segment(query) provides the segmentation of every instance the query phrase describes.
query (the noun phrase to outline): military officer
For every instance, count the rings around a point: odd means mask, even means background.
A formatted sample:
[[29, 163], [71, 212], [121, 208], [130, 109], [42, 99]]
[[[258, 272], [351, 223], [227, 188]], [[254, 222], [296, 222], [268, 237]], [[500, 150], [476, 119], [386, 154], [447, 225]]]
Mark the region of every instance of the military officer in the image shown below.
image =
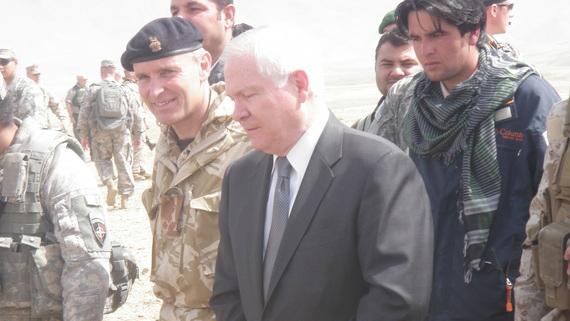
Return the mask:
[[126, 70], [134, 70], [142, 99], [162, 126], [162, 133], [157, 145], [151, 187], [143, 193], [143, 202], [150, 218], [153, 240], [151, 279], [154, 283], [154, 294], [164, 301], [159, 315], [161, 321], [214, 321], [215, 317], [208, 304], [212, 291], [219, 236], [217, 222], [222, 180], [225, 170], [231, 162], [245, 153], [249, 148], [245, 134], [238, 124], [232, 120], [233, 102], [226, 96], [223, 82], [209, 87], [208, 78], [211, 62], [210, 54], [202, 47], [202, 35], [192, 24], [179, 17], [156, 19], [145, 26], [129, 41], [120, 61]]
[[82, 150], [77, 142], [61, 132], [42, 129], [34, 119], [29, 117], [22, 121], [13, 117], [14, 101], [3, 100], [0, 104], [0, 197], [2, 204], [0, 215], [0, 296], [0, 320], [5, 321], [39, 321], [72, 320], [99, 321], [103, 319], [103, 311], [110, 283], [109, 260], [111, 249], [107, 228], [107, 218], [99, 196], [95, 180], [82, 159]]

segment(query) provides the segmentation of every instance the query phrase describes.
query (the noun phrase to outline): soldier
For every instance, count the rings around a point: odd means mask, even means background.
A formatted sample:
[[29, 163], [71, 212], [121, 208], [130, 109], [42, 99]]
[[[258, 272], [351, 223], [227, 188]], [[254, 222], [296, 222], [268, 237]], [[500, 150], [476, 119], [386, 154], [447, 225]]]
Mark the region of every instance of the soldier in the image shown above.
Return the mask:
[[[38, 113], [36, 119], [39, 120], [42, 127], [62, 130], [71, 134], [71, 130], [67, 113], [63, 109], [59, 102], [49, 90], [44, 86], [40, 84], [40, 77], [41, 73], [38, 65], [34, 64], [26, 67], [26, 71], [27, 77], [36, 83], [42, 90], [44, 106], [40, 109], [41, 113]], [[58, 119], [60, 123], [59, 126], [51, 123], [48, 113], [48, 108]]]
[[139, 141], [133, 141], [133, 155], [132, 170], [135, 180], [143, 180], [148, 179], [152, 176], [149, 171], [145, 169], [146, 165], [142, 157], [142, 154], [144, 150], [144, 145], [138, 142], [147, 142], [149, 145], [149, 139], [145, 132], [149, 129], [146, 115], [146, 108], [140, 98], [140, 95], [138, 90], [137, 81], [134, 72], [125, 70], [124, 71], [123, 85], [129, 90], [130, 90], [137, 99], [133, 101], [135, 104], [131, 107], [137, 109], [137, 112], [140, 116], [142, 124], [141, 132]]
[[109, 263], [111, 248], [107, 227], [107, 220], [95, 180], [82, 159], [83, 153], [78, 143], [63, 133], [43, 129], [30, 117], [23, 121], [13, 118], [13, 105], [4, 99], [0, 104], [0, 186], [2, 207], [0, 213], [0, 320], [5, 321], [41, 321], [72, 320], [101, 321], [110, 282]]
[[151, 280], [155, 283], [154, 294], [163, 300], [160, 316], [160, 321], [215, 321], [214, 315], [208, 304], [212, 289], [219, 236], [217, 222], [223, 174], [230, 163], [249, 149], [245, 134], [238, 124], [232, 120], [233, 102], [226, 96], [223, 82], [210, 87], [207, 80], [211, 61], [210, 54], [202, 48], [202, 35], [192, 24], [178, 17], [157, 19], [144, 26], [130, 41], [121, 59], [124, 68], [135, 72], [143, 101], [163, 126], [160, 138], [157, 145], [151, 187], [143, 193], [143, 202], [150, 218], [153, 237]]
[[88, 148], [88, 135], [91, 134], [94, 160], [98, 169], [102, 182], [107, 186], [107, 205], [113, 207], [116, 201], [117, 189], [114, 184], [114, 177], [113, 160], [118, 172], [118, 192], [121, 196], [121, 208], [126, 208], [128, 200], [134, 189], [134, 180], [131, 167], [132, 157], [131, 139], [135, 141], [140, 141], [141, 121], [136, 108], [132, 108], [136, 103], [136, 96], [115, 81], [115, 64], [109, 60], [102, 60], [100, 69], [102, 81], [91, 85], [86, 99], [80, 109], [78, 124], [82, 147]]
[[511, 24], [511, 20], [513, 17], [512, 12], [514, 8], [514, 3], [510, 0], [484, 0], [486, 17], [485, 30], [488, 36], [488, 45], [492, 48], [499, 50], [501, 52], [516, 58], [519, 56], [518, 51], [513, 46], [506, 42], [500, 42], [493, 36], [499, 34], [505, 34], [509, 25]]
[[402, 78], [420, 71], [421, 67], [418, 62], [413, 46], [406, 37], [396, 30], [384, 33], [380, 38], [377, 45], [375, 53], [375, 64], [376, 84], [382, 96], [376, 106], [373, 112], [353, 125], [353, 128], [372, 133], [377, 135], [381, 135], [373, 124], [379, 122], [374, 119], [379, 119], [382, 113], [382, 108], [384, 101], [389, 89]]
[[80, 108], [87, 95], [88, 91], [87, 82], [87, 78], [83, 75], [76, 75], [76, 83], [68, 92], [66, 96], [66, 105], [72, 122], [74, 134], [77, 139], [80, 140], [79, 134], [77, 128], [77, 123], [78, 121]]
[[222, 53], [226, 45], [232, 38], [235, 13], [235, 7], [232, 0], [171, 0], [170, 10], [172, 15], [180, 17], [190, 22], [197, 27], [204, 38], [203, 45], [204, 49], [211, 54], [212, 65], [208, 82], [212, 84], [225, 80], [223, 74], [224, 68]]
[[395, 10], [391, 10], [385, 14], [379, 26], [378, 30], [379, 34], [383, 34], [388, 32], [390, 31], [397, 30], [397, 26], [395, 20]]
[[570, 170], [567, 153], [570, 134], [570, 100], [565, 100], [554, 105], [547, 119], [547, 135], [549, 144], [544, 161], [544, 172], [536, 195], [532, 201], [529, 210], [530, 216], [526, 226], [527, 237], [523, 245], [520, 270], [521, 274], [515, 285], [515, 294], [516, 300], [515, 321], [570, 321], [570, 297], [568, 297], [567, 279], [562, 256], [565, 244], [564, 239], [570, 232], [570, 226], [567, 222], [570, 218], [570, 212], [567, 199], [563, 197], [570, 194], [570, 187], [567, 174]]
[[17, 74], [17, 66], [18, 62], [15, 53], [9, 49], [0, 49], [0, 71], [6, 85], [6, 93], [4, 98], [12, 101], [10, 104], [14, 106], [14, 116], [22, 120], [29, 116], [35, 116], [42, 113], [38, 111], [43, 107], [43, 95], [40, 88], [31, 80]]

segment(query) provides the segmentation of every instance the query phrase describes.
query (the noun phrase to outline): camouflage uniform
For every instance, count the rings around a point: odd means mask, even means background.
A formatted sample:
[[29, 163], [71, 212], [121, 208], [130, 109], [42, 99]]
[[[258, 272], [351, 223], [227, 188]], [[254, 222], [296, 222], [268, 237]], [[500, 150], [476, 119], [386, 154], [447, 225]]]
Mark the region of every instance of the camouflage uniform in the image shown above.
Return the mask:
[[208, 79], [208, 83], [211, 85], [215, 84], [219, 82], [224, 81], [224, 66], [225, 62], [222, 56], [220, 57], [219, 57], [217, 61], [212, 65]]
[[[49, 128], [53, 129], [62, 130], [66, 132], [71, 134], [71, 130], [69, 127], [69, 118], [66, 111], [62, 107], [61, 105], [50, 91], [48, 91], [44, 86], [40, 85], [39, 86], [42, 92], [43, 98], [43, 103], [44, 108], [40, 109], [36, 118], [40, 121], [41, 126], [44, 128]], [[60, 124], [53, 124], [48, 114], [49, 110], [58, 118]]]
[[545, 189], [549, 186], [563, 153], [569, 133], [563, 133], [565, 119], [568, 108], [568, 100], [555, 104], [550, 113], [547, 122], [549, 147], [545, 155], [544, 164], [544, 172], [536, 195], [532, 201], [529, 210], [530, 216], [526, 226], [527, 238], [523, 245], [523, 250], [521, 260], [520, 275], [515, 284], [515, 320], [520, 321], [534, 321], [541, 320], [545, 321], [550, 320], [563, 321], [567, 319], [560, 315], [562, 312], [557, 309], [552, 310], [545, 305], [545, 295], [543, 290], [538, 286], [534, 270], [534, 264], [532, 258], [532, 248], [533, 244], [538, 238], [538, 233], [541, 227], [541, 221], [547, 205], [544, 196]]
[[107, 80], [106, 80], [90, 86], [88, 95], [81, 107], [77, 126], [81, 139], [86, 139], [90, 133], [91, 137], [91, 148], [93, 151], [93, 156], [102, 181], [106, 182], [114, 180], [113, 159], [118, 172], [118, 190], [121, 195], [131, 195], [134, 189], [134, 180], [131, 167], [132, 159], [132, 144], [131, 131], [135, 139], [139, 139], [142, 124], [137, 108], [132, 108], [135, 104], [136, 97], [129, 91], [124, 90], [129, 108], [125, 119], [123, 125], [111, 130], [104, 130], [99, 127], [95, 113], [97, 93]]
[[416, 83], [412, 74], [396, 82], [390, 89], [385, 97], [382, 107], [374, 117], [374, 121], [365, 131], [385, 138], [391, 141], [401, 149], [405, 151], [408, 149], [403, 137], [403, 121], [407, 113], [413, 97], [413, 87]]
[[[9, 149], [0, 155], [2, 195], [7, 202], [0, 216], [0, 278], [0, 317], [2, 321], [78, 320], [93, 321], [102, 320], [104, 306], [110, 283], [109, 269], [110, 241], [106, 231], [106, 216], [95, 181], [86, 165], [77, 153], [81, 153], [80, 147], [61, 133], [41, 129], [33, 119], [23, 121], [15, 120], [19, 128]], [[29, 221], [32, 214], [40, 213], [40, 229], [45, 231], [35, 248], [14, 235], [22, 236], [13, 230], [23, 231], [33, 228], [21, 222]], [[21, 153], [28, 154], [26, 170], [29, 176], [25, 190], [12, 189], [16, 176], [13, 164], [23, 164], [12, 160]], [[29, 146], [44, 146], [52, 144], [52, 148], [46, 148], [48, 155], [34, 149]], [[24, 195], [26, 211], [22, 211], [18, 195]], [[33, 195], [33, 189], [39, 192], [39, 200]], [[36, 160], [41, 161], [41, 166], [37, 166]], [[32, 199], [38, 200], [39, 204], [33, 203]], [[37, 180], [37, 185], [28, 183]], [[35, 232], [28, 231], [32, 236]]]
[[[29, 116], [33, 116], [36, 117], [44, 105], [43, 94], [38, 85], [28, 78], [16, 75], [9, 86], [7, 86], [7, 91], [5, 99], [10, 100], [10, 104], [14, 105], [14, 116], [20, 119], [24, 119]], [[38, 120], [41, 124], [41, 119], [37, 119]]]
[[223, 82], [211, 87], [208, 114], [201, 130], [191, 143], [183, 150], [178, 147], [176, 137], [171, 127], [164, 127], [157, 146], [151, 188], [143, 192], [143, 202], [150, 218], [153, 237], [151, 280], [155, 283], [154, 290], [155, 295], [163, 300], [160, 316], [160, 321], [205, 321], [216, 320], [208, 304], [212, 291], [215, 264], [219, 239], [218, 224], [218, 208], [220, 199], [222, 178], [226, 169], [231, 162], [244, 154], [249, 148], [245, 134], [239, 125], [231, 119], [234, 104], [225, 96]]
[[382, 97], [379, 101], [374, 109], [371, 113], [360, 119], [355, 122], [351, 127], [358, 130], [366, 132], [368, 131], [374, 122], [376, 115], [381, 115], [381, 110], [383, 106], [384, 97]]
[[132, 107], [137, 109], [141, 119], [141, 125], [140, 142], [137, 146], [133, 146], [133, 155], [132, 170], [133, 174], [145, 173], [148, 172], [145, 168], [143, 158], [142, 160], [142, 155], [144, 147], [143, 141], [145, 141], [146, 137], [145, 133], [148, 128], [146, 121], [146, 108], [140, 97], [137, 84], [129, 80], [125, 80], [123, 84], [127, 89], [131, 91], [136, 98], [136, 106]]
[[510, 44], [506, 42], [500, 42], [492, 36], [491, 35], [487, 35], [488, 39], [487, 43], [489, 47], [490, 47], [496, 50], [500, 53], [513, 58], [520, 58], [520, 55], [518, 51]]
[[78, 134], [77, 126], [79, 115], [80, 108], [87, 96], [88, 90], [87, 86], [81, 87], [77, 84], [69, 90], [66, 97], [66, 103], [71, 106], [70, 113], [74, 119], [72, 120], [74, 133], [76, 138], [80, 139], [79, 132]]

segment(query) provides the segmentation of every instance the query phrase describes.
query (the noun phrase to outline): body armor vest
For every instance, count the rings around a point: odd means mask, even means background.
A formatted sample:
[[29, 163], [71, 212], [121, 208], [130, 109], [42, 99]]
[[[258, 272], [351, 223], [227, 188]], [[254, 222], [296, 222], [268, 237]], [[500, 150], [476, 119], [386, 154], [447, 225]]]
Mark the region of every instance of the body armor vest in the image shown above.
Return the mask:
[[566, 113], [564, 128], [564, 136], [566, 140], [561, 158], [553, 176], [548, 178], [550, 183], [544, 194], [546, 208], [540, 224], [542, 228], [538, 234], [538, 245], [533, 252], [534, 265], [538, 279], [539, 286], [544, 287], [546, 304], [550, 307], [566, 310], [570, 309], [570, 292], [568, 288], [568, 276], [566, 272], [566, 263], [563, 256], [570, 236], [570, 124], [570, 100]]
[[53, 233], [53, 226], [45, 214], [40, 201], [41, 180], [49, 166], [56, 148], [64, 143], [82, 157], [83, 153], [79, 144], [68, 136], [58, 132], [41, 130], [31, 121], [24, 121], [17, 132], [17, 140], [4, 157], [1, 167], [3, 171], [0, 194], [4, 203], [0, 216], [0, 315], [8, 317], [10, 316], [27, 315], [31, 318], [61, 317], [62, 305], [61, 284], [60, 279], [63, 266], [59, 245]]

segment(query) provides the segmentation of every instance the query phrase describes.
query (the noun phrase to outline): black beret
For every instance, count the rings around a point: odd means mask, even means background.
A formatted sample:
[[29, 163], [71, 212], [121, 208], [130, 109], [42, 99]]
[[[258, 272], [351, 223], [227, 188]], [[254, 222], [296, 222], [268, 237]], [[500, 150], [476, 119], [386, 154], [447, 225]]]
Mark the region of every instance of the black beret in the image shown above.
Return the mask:
[[484, 4], [486, 7], [494, 4], [498, 4], [507, 1], [505, 0], [484, 0]]
[[187, 53], [202, 48], [202, 43], [203, 37], [199, 30], [189, 22], [179, 17], [170, 17], [157, 19], [144, 26], [128, 43], [125, 51], [121, 57], [121, 63], [125, 70], [133, 71], [133, 64], [135, 63], [154, 60], [166, 57]]

